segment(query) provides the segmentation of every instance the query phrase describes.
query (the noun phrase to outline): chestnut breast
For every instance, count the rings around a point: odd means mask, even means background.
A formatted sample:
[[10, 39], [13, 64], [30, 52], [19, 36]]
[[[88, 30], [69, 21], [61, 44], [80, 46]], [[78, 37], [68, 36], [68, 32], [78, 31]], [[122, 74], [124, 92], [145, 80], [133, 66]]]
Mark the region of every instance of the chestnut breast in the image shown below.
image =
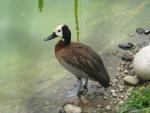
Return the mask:
[[64, 66], [64, 68], [65, 68], [72, 73], [78, 77], [76, 78], [87, 77], [91, 79], [99, 82], [103, 84], [103, 82], [106, 82], [104, 83], [109, 84], [109, 77], [107, 72], [104, 66], [101, 58], [100, 57], [94, 50], [87, 46], [81, 43], [75, 42], [71, 42], [70, 44], [66, 45], [64, 45], [60, 42], [58, 42], [55, 47], [55, 52], [56, 56], [60, 63], [60, 64]]

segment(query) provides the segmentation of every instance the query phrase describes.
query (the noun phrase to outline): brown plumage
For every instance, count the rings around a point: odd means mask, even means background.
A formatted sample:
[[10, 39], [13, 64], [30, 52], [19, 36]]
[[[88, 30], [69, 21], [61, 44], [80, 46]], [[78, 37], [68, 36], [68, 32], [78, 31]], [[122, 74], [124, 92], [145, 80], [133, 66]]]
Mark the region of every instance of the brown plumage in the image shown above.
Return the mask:
[[[58, 60], [63, 67], [72, 73], [80, 80], [83, 78], [86, 79], [88, 78], [95, 81], [99, 82], [102, 86], [106, 88], [109, 86], [109, 82], [110, 82], [109, 76], [105, 68], [102, 60], [100, 56], [92, 49], [88, 46], [84, 44], [77, 42], [71, 42], [71, 32], [67, 25], [61, 25], [57, 27], [56, 27], [55, 31], [46, 39], [45, 40], [45, 41], [50, 40], [56, 37], [61, 37], [61, 40], [56, 44], [55, 49], [55, 54]], [[84, 83], [85, 82], [81, 83], [81, 88], [85, 86], [85, 90], [86, 88], [87, 83], [88, 82]], [[81, 90], [80, 92], [82, 92]]]
[[109, 77], [107, 72], [104, 66], [101, 58], [100, 57], [94, 50], [87, 46], [81, 43], [76, 42], [72, 42], [66, 46], [63, 46], [60, 40], [56, 45], [55, 48], [55, 54], [61, 65], [66, 69], [72, 73], [78, 78], [84, 77], [85, 78], [87, 77], [98, 82], [104, 87], [108, 87], [109, 85]]

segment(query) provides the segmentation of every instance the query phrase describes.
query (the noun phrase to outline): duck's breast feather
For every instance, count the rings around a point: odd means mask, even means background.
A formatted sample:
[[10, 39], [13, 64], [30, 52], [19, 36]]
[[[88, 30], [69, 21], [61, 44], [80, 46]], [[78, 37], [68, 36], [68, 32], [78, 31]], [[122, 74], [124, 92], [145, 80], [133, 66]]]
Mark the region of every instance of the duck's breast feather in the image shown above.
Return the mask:
[[72, 74], [78, 74], [82, 75], [84, 72], [84, 74], [89, 76], [89, 78], [91, 78], [101, 83], [104, 87], [109, 85], [109, 81], [110, 81], [108, 74], [104, 66], [103, 62], [101, 58], [94, 50], [87, 46], [81, 43], [70, 43], [69, 45], [63, 48], [58, 51], [56, 51], [56, 56], [61, 64], [69, 71], [71, 72], [75, 72]]

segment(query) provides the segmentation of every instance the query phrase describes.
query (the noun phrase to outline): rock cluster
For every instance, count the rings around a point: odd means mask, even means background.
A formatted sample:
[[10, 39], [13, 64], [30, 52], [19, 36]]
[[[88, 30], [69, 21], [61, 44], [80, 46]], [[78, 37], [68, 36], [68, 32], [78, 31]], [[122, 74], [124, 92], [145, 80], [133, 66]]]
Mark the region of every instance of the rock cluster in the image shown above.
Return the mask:
[[[141, 49], [143, 47], [139, 44], [136, 45], [136, 46], [130, 42], [122, 44], [120, 44], [118, 46], [119, 48], [124, 50], [124, 52], [116, 51], [118, 52], [113, 52], [113, 55], [120, 57], [122, 61], [121, 62], [117, 69], [119, 72], [119, 74], [117, 75], [120, 79], [120, 76], [124, 77], [123, 79], [125, 83], [132, 85], [137, 85], [140, 81], [140, 79], [146, 80], [150, 80], [150, 52], [149, 52], [150, 50], [150, 46], [144, 47], [145, 48]], [[133, 46], [128, 46], [131, 45]], [[119, 46], [120, 45], [122, 46]]]

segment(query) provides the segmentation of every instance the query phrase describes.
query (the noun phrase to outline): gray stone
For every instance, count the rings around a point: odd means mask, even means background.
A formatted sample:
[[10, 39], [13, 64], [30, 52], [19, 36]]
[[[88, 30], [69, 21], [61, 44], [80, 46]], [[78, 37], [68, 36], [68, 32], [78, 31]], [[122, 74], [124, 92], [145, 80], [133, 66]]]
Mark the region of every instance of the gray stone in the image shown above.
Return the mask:
[[117, 95], [114, 91], [112, 94], [113, 97], [117, 97]]
[[113, 89], [112, 88], [111, 93], [115, 93], [115, 90]]
[[146, 29], [145, 31], [144, 29], [144, 34], [146, 35], [150, 34], [150, 29]]
[[99, 104], [98, 103], [97, 108], [103, 108], [103, 105]]
[[127, 43], [119, 44], [118, 47], [125, 50], [128, 50], [133, 49], [131, 48], [135, 46], [130, 42]]
[[137, 28], [136, 31], [138, 34], [143, 34], [144, 33], [144, 29], [142, 28]]
[[71, 105], [73, 104], [68, 104], [64, 106], [64, 109], [66, 113], [81, 113], [81, 108], [79, 106]]
[[119, 50], [115, 50], [115, 52], [114, 50], [112, 54], [114, 55], [117, 55], [118, 51]]
[[135, 35], [133, 34], [129, 34], [129, 37], [133, 37]]
[[110, 111], [111, 109], [111, 107], [112, 106], [108, 105], [105, 107], [106, 111]]
[[139, 82], [139, 80], [137, 76], [133, 76], [127, 75], [129, 76], [125, 76], [124, 79], [125, 82], [131, 85], [137, 85]]
[[133, 60], [133, 56], [129, 55], [125, 55], [120, 58], [124, 61], [132, 61]]
[[136, 74], [137, 74], [140, 79], [146, 80], [150, 80], [150, 45], [148, 46], [147, 46], [142, 49], [136, 54], [134, 59], [133, 62], [133, 69]]
[[107, 100], [109, 98], [106, 96], [104, 96], [104, 100]]
[[126, 97], [124, 95], [120, 95], [119, 98], [124, 99]]
[[124, 74], [128, 74], [128, 70], [124, 70]]
[[122, 92], [125, 90], [122, 88], [120, 88], [119, 91]]

